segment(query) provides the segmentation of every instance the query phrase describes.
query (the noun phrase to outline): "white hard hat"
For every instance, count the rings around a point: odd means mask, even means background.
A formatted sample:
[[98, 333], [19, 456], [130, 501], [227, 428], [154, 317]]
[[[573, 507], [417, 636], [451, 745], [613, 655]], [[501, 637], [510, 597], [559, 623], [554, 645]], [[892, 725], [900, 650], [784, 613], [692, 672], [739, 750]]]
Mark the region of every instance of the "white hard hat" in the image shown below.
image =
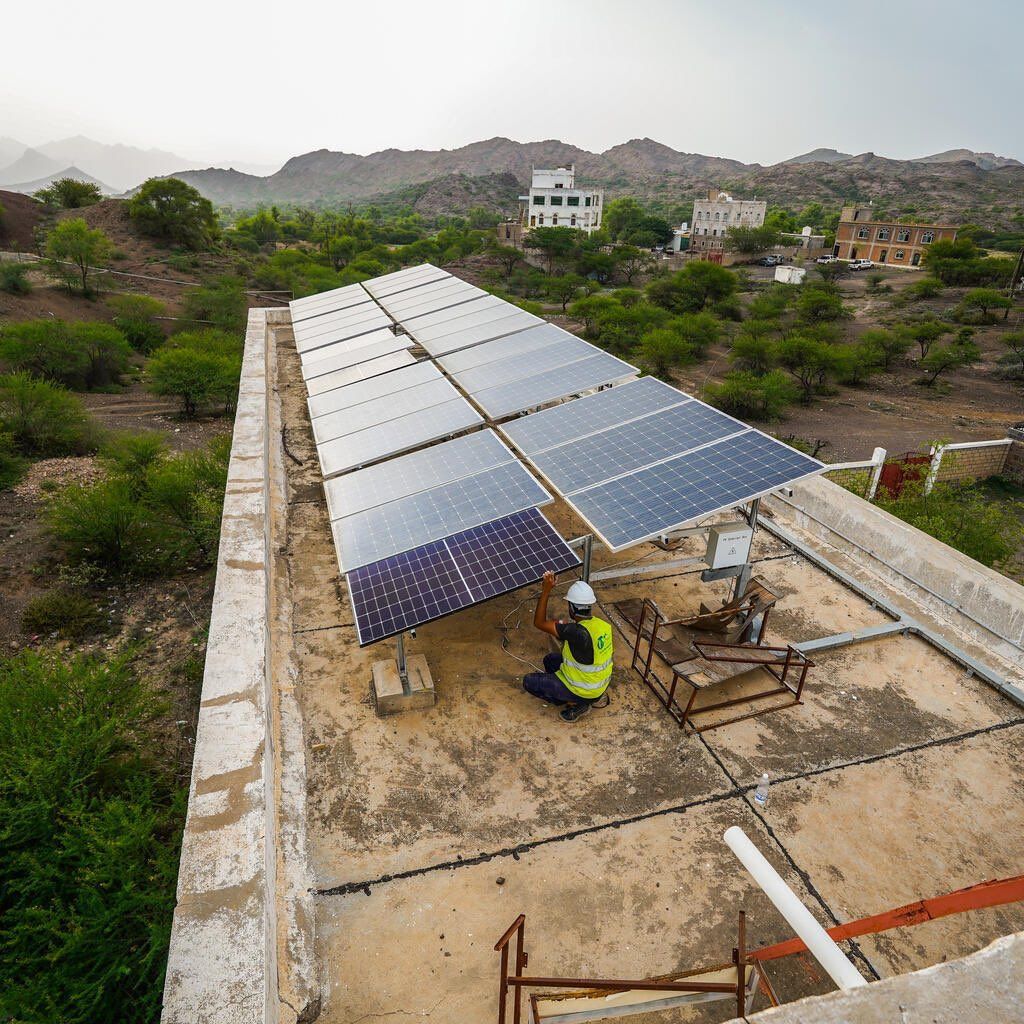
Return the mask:
[[589, 584], [582, 580], [578, 580], [571, 585], [567, 593], [566, 598], [569, 603], [577, 607], [589, 607], [596, 603], [596, 596]]

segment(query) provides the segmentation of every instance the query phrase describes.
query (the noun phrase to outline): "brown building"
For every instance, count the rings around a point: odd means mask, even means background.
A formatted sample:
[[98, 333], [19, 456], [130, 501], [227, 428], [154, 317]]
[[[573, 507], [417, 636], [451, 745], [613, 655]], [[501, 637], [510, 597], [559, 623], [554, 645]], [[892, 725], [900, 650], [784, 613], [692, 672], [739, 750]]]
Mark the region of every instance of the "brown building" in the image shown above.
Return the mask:
[[907, 224], [876, 218], [872, 207], [844, 207], [841, 213], [835, 239], [834, 254], [842, 259], [869, 259], [878, 264], [903, 267], [918, 267], [931, 243], [940, 240], [955, 240], [958, 229], [949, 225]]

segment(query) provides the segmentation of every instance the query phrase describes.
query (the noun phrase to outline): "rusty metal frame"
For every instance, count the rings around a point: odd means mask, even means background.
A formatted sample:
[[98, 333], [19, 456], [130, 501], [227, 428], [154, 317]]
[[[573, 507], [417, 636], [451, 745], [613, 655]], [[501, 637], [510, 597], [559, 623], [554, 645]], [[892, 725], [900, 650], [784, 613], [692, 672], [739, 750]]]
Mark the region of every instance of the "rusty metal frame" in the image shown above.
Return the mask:
[[[523, 989], [527, 987], [581, 989], [585, 991], [605, 990], [610, 993], [631, 990], [677, 993], [720, 993], [724, 995], [735, 995], [738, 1016], [742, 1016], [746, 1010], [748, 969], [751, 962], [746, 946], [746, 930], [745, 911], [740, 910], [738, 918], [738, 943], [732, 952], [732, 963], [738, 968], [736, 985], [704, 982], [671, 981], [663, 978], [645, 979], [606, 979], [527, 976], [522, 973], [528, 963], [528, 955], [524, 948], [525, 914], [520, 914], [506, 930], [494, 946], [494, 950], [500, 953], [499, 978], [498, 1024], [505, 1024], [508, 1017], [507, 1006], [509, 990], [513, 992], [512, 1024], [521, 1024]], [[539, 1014], [538, 996], [532, 992], [529, 997], [532, 1021], [537, 1022]], [[514, 936], [516, 940], [515, 972], [509, 973], [509, 946]]]
[[[644, 597], [637, 626], [630, 666], [641, 678], [680, 727], [698, 733], [800, 704], [808, 670], [815, 665], [801, 651], [792, 645], [781, 646], [732, 644], [700, 640], [693, 641], [693, 647], [705, 661], [728, 662], [765, 668], [777, 681], [779, 685], [757, 693], [698, 707], [694, 706], [700, 689], [686, 679], [685, 672], [694, 667], [693, 661], [669, 666], [672, 673], [671, 683], [666, 686], [653, 667], [659, 630], [688, 620], [667, 620], [652, 598]], [[728, 707], [753, 703], [784, 694], [792, 697], [787, 702], [762, 708], [709, 725], [699, 726], [692, 721], [696, 716]], [[676, 700], [676, 694], [680, 680], [692, 688], [685, 706]], [[778, 655], [777, 660], [761, 660], [749, 655], [756, 650]], [[762, 619], [760, 637], [764, 637], [769, 608]], [[795, 685], [790, 680], [793, 671], [798, 673]], [[649, 619], [649, 639], [644, 634]], [[642, 654], [642, 645], [647, 642], [646, 654]]]

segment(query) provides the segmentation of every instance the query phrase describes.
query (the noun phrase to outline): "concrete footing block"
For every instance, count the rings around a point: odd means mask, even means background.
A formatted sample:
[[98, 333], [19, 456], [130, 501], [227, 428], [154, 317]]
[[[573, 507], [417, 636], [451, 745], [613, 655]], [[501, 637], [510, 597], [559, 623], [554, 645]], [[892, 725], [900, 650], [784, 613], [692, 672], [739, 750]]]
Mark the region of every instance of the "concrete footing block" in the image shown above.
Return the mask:
[[436, 702], [434, 684], [424, 656], [419, 653], [407, 657], [407, 685], [403, 685], [396, 659], [378, 661], [372, 665], [372, 690], [377, 713], [383, 716], [432, 707]]

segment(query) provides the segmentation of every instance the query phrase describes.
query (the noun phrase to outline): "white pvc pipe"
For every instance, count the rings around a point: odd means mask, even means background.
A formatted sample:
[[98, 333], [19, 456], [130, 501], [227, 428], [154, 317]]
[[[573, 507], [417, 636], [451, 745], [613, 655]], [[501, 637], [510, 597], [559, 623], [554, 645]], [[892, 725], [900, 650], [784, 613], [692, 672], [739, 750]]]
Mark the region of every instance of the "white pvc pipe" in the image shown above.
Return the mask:
[[724, 834], [724, 840], [816, 959], [841, 989], [860, 987], [867, 983], [840, 948], [815, 919], [792, 890], [738, 826], [731, 826]]

